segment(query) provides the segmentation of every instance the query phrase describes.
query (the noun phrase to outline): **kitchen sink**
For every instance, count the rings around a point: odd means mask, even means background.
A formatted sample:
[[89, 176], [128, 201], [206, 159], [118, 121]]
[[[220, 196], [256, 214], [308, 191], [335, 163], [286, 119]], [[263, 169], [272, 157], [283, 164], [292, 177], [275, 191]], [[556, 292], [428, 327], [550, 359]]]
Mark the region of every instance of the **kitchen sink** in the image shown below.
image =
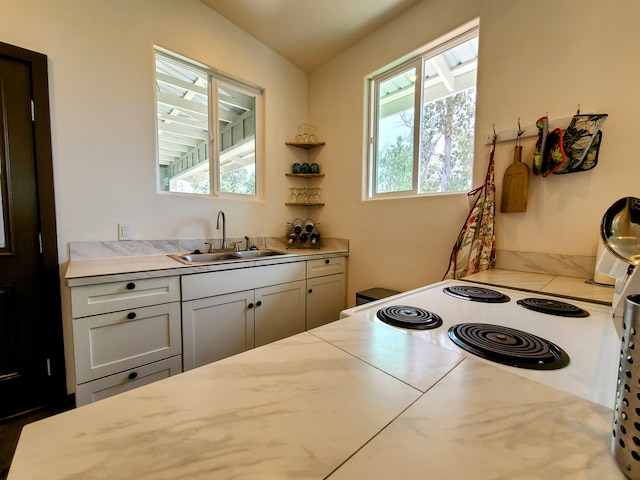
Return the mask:
[[233, 256], [234, 255], [241, 258], [254, 258], [274, 256], [291, 255], [296, 255], [294, 254], [289, 254], [267, 249], [268, 250], [254, 250], [242, 251], [234, 252]]
[[252, 259], [258, 259], [267, 257], [286, 256], [294, 256], [298, 254], [294, 253], [285, 253], [273, 250], [266, 249], [264, 250], [232, 251], [226, 251], [207, 253], [175, 254], [169, 254], [168, 256], [184, 264], [191, 265], [213, 264], [221, 262], [238, 261]]

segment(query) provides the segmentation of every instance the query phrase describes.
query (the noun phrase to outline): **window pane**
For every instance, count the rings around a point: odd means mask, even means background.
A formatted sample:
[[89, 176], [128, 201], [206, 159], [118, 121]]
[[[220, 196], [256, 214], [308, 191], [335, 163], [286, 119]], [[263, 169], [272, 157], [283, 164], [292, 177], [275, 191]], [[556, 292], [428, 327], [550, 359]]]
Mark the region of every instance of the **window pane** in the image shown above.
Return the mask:
[[423, 66], [423, 101], [418, 193], [462, 191], [471, 189], [473, 158], [475, 114], [475, 93], [478, 39], [476, 37], [434, 56], [425, 59]]
[[471, 188], [474, 146], [476, 79], [478, 52], [478, 27], [474, 26], [462, 34], [448, 35], [441, 44], [424, 51], [399, 67], [390, 66], [388, 70], [371, 78], [371, 106], [376, 110], [369, 115], [372, 135], [368, 155], [370, 162], [367, 181], [367, 197], [374, 197], [396, 192], [400, 196], [443, 192], [466, 191]]
[[164, 191], [210, 194], [208, 112], [208, 75], [196, 69], [169, 59], [160, 55], [156, 55], [156, 75], [158, 130], [158, 140], [160, 189]]
[[382, 193], [405, 191], [413, 190], [413, 131], [416, 68], [414, 67], [378, 83], [376, 103], [378, 115], [377, 120], [376, 156], [375, 169], [376, 193]]
[[219, 152], [220, 192], [252, 195], [256, 195], [256, 174], [255, 170], [256, 158], [256, 100], [254, 95], [243, 92], [236, 88], [221, 84], [218, 88], [218, 116], [220, 133]]

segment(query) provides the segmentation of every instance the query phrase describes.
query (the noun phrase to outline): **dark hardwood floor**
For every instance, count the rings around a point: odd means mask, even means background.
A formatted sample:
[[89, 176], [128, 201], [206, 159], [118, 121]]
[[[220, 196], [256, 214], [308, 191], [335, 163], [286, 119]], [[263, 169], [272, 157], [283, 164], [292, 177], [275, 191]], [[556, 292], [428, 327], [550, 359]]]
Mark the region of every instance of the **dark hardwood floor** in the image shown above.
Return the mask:
[[67, 404], [43, 408], [17, 416], [0, 420], [0, 480], [6, 480], [22, 428], [28, 424], [37, 421], [73, 408], [74, 402], [73, 395], [68, 400]]

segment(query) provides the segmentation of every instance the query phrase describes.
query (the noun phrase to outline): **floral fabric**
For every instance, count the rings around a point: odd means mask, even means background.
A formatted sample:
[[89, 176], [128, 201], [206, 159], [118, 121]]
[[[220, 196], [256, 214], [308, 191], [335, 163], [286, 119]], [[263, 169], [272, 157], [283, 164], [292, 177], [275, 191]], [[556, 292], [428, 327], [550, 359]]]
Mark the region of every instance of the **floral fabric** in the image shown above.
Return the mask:
[[494, 137], [491, 147], [489, 163], [484, 184], [468, 193], [468, 196], [477, 196], [452, 250], [449, 267], [443, 279], [459, 279], [477, 272], [483, 271], [495, 265], [495, 233], [494, 229], [495, 211], [495, 194], [494, 157], [496, 138]]

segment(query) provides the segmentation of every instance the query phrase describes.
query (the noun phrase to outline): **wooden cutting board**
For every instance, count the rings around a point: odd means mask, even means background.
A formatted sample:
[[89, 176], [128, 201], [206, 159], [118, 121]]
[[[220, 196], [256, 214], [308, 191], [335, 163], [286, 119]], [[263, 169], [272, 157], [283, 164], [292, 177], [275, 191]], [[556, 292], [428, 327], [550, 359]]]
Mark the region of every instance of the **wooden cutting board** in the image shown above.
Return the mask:
[[521, 162], [522, 146], [516, 146], [514, 150], [513, 163], [509, 166], [505, 172], [503, 182], [502, 192], [501, 213], [507, 213], [526, 212], [529, 178], [529, 166]]

